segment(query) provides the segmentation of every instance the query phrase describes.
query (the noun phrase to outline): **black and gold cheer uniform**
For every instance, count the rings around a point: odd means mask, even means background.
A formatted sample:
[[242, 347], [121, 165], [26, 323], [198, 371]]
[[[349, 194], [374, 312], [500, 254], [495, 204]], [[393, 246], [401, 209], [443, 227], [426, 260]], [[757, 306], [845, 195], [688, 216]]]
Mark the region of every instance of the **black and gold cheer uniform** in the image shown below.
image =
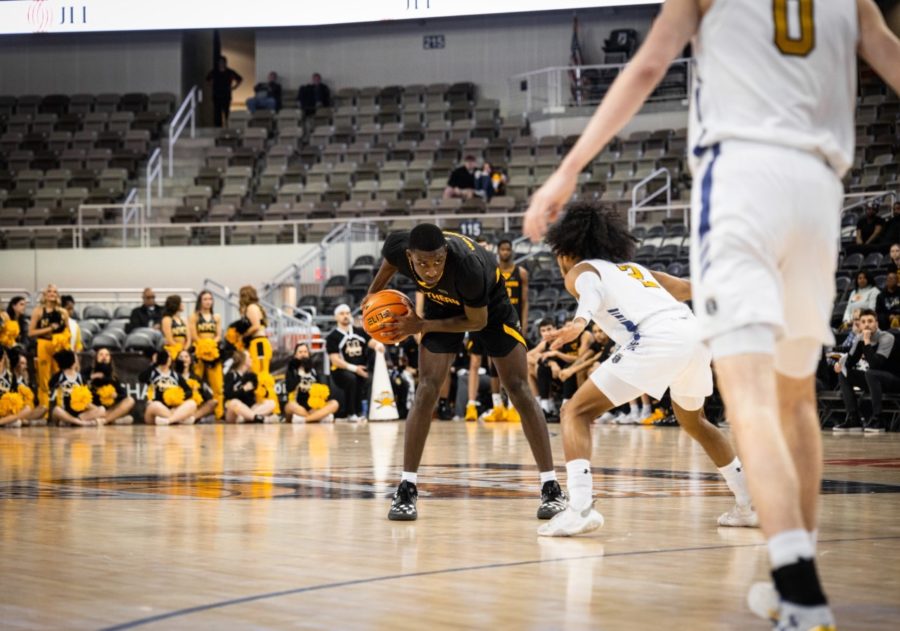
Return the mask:
[[76, 371], [73, 376], [68, 375], [63, 371], [54, 374], [50, 382], [50, 388], [52, 392], [50, 402], [51, 406], [60, 406], [69, 414], [77, 418], [84, 410], [80, 412], [73, 410], [71, 406], [71, 393], [74, 387], [78, 385], [84, 385], [84, 381], [81, 374]]
[[[256, 403], [256, 389], [258, 385], [257, 375], [249, 371], [243, 374], [233, 369], [226, 374], [224, 388], [226, 401], [236, 399], [242, 402], [249, 407], [253, 407]], [[245, 390], [244, 386], [248, 383], [252, 384], [252, 388]]]
[[[494, 255], [490, 253], [465, 236], [450, 232], [443, 232], [447, 242], [447, 256], [442, 277], [433, 287], [427, 287], [414, 271], [407, 255], [409, 247], [409, 231], [399, 231], [388, 236], [382, 250], [385, 260], [397, 268], [399, 273], [415, 281], [425, 297], [425, 320], [446, 319], [463, 315], [465, 306], [473, 308], [488, 307], [488, 322], [482, 330], [470, 332], [472, 339], [480, 343], [490, 357], [503, 357], [509, 354], [518, 344], [526, 345], [519, 327], [519, 319], [512, 305]], [[421, 342], [430, 351], [436, 353], [458, 353], [465, 333], [426, 333]]]
[[318, 374], [314, 367], [307, 370], [299, 366], [288, 370], [285, 382], [289, 401], [294, 401], [308, 411], [311, 409], [308, 404], [309, 396], [309, 392], [312, 385], [318, 383], [324, 383], [324, 381]]
[[179, 387], [184, 391], [184, 401], [190, 401], [193, 393], [192, 390], [183, 377], [171, 370], [165, 373], [157, 368], [153, 368], [150, 373], [148, 382], [147, 397], [147, 401], [157, 401], [165, 404], [164, 396], [164, 392], [171, 387]]

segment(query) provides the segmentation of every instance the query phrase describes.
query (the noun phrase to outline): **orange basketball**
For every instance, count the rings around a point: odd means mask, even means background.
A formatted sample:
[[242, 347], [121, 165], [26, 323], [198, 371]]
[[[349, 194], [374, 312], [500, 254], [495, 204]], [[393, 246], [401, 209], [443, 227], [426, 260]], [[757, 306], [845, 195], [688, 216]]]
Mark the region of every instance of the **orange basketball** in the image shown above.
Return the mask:
[[413, 307], [408, 297], [400, 291], [389, 289], [372, 294], [363, 306], [362, 315], [365, 330], [374, 339], [384, 344], [393, 344], [403, 341], [389, 336], [381, 331], [384, 324], [392, 322], [395, 316], [402, 316], [412, 311]]

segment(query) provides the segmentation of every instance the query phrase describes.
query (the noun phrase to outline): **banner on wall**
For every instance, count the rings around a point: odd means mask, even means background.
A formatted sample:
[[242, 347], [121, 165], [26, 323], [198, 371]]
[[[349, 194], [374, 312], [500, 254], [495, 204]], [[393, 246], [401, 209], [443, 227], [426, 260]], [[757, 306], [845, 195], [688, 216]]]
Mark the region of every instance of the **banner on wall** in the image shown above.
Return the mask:
[[654, 4], [661, 4], [662, 0], [494, 0], [487, 2], [480, 0], [336, 0], [325, 3], [302, 2], [295, 0], [263, 0], [255, 2], [212, 0], [59, 0], [10, 0], [0, 3], [0, 34], [55, 33], [221, 28], [307, 26], [511, 13]]

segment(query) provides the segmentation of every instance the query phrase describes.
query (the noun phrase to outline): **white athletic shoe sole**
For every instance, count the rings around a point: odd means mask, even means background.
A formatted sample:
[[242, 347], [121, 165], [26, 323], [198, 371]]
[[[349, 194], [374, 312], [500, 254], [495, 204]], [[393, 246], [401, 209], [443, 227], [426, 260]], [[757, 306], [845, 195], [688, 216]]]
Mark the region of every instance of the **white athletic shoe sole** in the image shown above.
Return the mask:
[[727, 512], [720, 515], [717, 522], [720, 527], [734, 527], [759, 528], [759, 518], [755, 511], [751, 508], [745, 508], [735, 505]]
[[538, 535], [548, 537], [565, 537], [588, 533], [598, 529], [603, 526], [604, 522], [602, 515], [593, 508], [593, 502], [587, 508], [581, 511], [574, 510], [570, 505], [563, 511], [554, 516], [551, 520], [537, 529]]
[[758, 617], [774, 623], [778, 621], [779, 615], [780, 599], [777, 591], [772, 582], [757, 582], [752, 585], [747, 595], [747, 604], [752, 613]]

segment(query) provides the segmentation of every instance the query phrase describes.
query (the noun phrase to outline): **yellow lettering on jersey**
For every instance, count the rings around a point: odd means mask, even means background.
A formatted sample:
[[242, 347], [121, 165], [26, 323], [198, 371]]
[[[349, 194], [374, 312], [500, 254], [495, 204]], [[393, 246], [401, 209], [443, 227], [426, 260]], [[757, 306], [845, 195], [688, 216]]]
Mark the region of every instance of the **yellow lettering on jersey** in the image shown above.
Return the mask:
[[625, 264], [617, 266], [620, 271], [627, 272], [632, 277], [642, 283], [644, 287], [651, 288], [657, 288], [661, 287], [655, 282], [650, 280], [645, 280], [643, 274], [639, 269], [632, 265]]
[[463, 241], [471, 251], [475, 251], [475, 245], [473, 241], [467, 237], [461, 234], [455, 232], [449, 231], [444, 231], [444, 235], [455, 237]]
[[439, 304], [446, 305], [462, 306], [461, 302], [453, 298], [438, 293], [425, 291], [423, 293], [425, 297]]
[[[799, 0], [793, 4], [786, 0], [773, 0], [773, 15], [775, 27], [774, 41], [776, 46], [782, 54], [793, 56], [806, 56], [815, 48], [815, 31], [813, 13], [814, 13], [813, 0]], [[799, 25], [799, 37], [791, 37], [789, 25], [789, 13], [792, 9], [797, 12], [796, 21]]]

